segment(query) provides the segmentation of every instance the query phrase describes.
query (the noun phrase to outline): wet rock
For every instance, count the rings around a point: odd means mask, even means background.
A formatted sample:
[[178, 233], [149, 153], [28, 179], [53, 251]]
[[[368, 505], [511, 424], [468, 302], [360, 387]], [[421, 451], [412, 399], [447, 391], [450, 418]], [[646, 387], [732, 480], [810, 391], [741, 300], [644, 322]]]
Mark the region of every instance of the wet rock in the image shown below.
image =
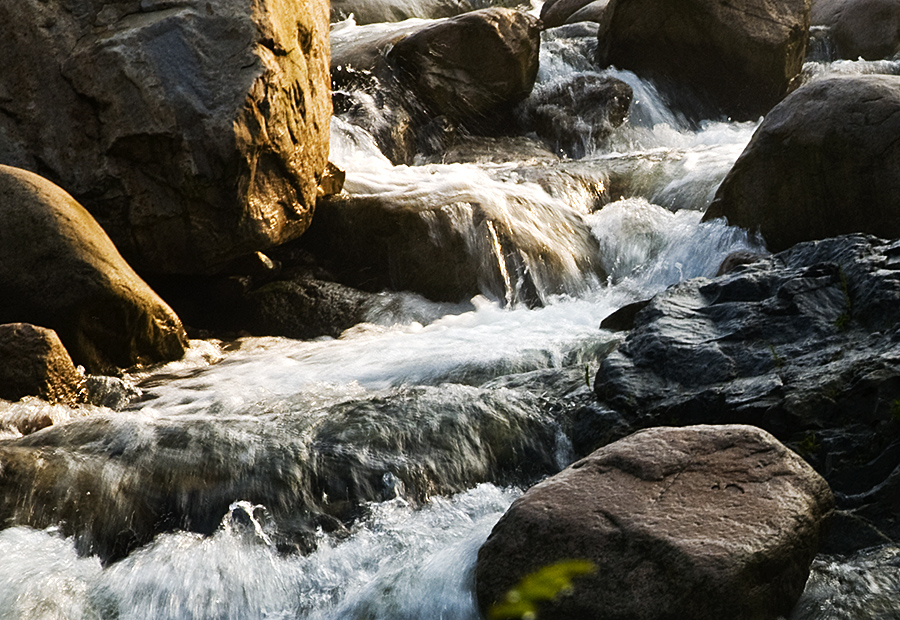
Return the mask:
[[0, 84], [0, 162], [39, 172], [67, 189], [91, 211], [130, 262], [142, 272], [203, 273], [214, 271], [231, 258], [297, 237], [306, 229], [312, 215], [318, 182], [326, 163], [331, 109], [329, 86], [328, 12], [326, 3], [290, 3], [255, 0], [113, 1], [48, 3], [29, 0], [0, 7], [0, 57], [5, 58]]
[[601, 21], [606, 12], [606, 7], [610, 4], [609, 0], [549, 0], [542, 5], [540, 17], [545, 28], [552, 28], [571, 23], [575, 23], [579, 21]]
[[84, 398], [83, 387], [84, 377], [75, 367], [68, 353], [56, 333], [52, 330], [24, 323], [0, 324], [0, 398], [16, 401], [26, 396], [37, 396], [49, 402], [73, 405]]
[[823, 26], [829, 28], [829, 35], [837, 47], [837, 57], [852, 60], [863, 58], [869, 60], [888, 58], [900, 51], [900, 3], [896, 0], [813, 0], [810, 16], [812, 26]]
[[87, 402], [97, 406], [100, 406], [115, 410], [121, 410], [136, 400], [142, 395], [142, 391], [130, 381], [118, 377], [90, 375], [85, 378], [84, 387]]
[[101, 373], [136, 365], [176, 359], [182, 356], [186, 345], [186, 337], [179, 318], [132, 270], [91, 215], [67, 193], [47, 180], [27, 171], [0, 166], [0, 274], [0, 322], [30, 322], [55, 330], [74, 361], [93, 373]]
[[766, 620], [788, 615], [801, 594], [818, 547], [821, 527], [832, 509], [833, 496], [826, 482], [799, 457], [761, 429], [749, 426], [727, 425], [648, 429], [607, 446], [530, 489], [509, 508], [479, 551], [476, 569], [476, 592], [483, 611], [526, 575], [546, 565], [569, 559], [587, 559], [596, 565], [594, 573], [575, 579], [573, 590], [540, 607], [541, 619], [593, 618], [598, 620], [683, 618], [702, 619], [740, 618]]
[[399, 22], [413, 18], [435, 19], [455, 16], [467, 12], [492, 6], [503, 6], [514, 7], [523, 3], [519, 0], [392, 0], [388, 2], [381, 0], [331, 0], [331, 17], [333, 22], [348, 18], [352, 14], [355, 22], [360, 25], [387, 22]]
[[615, 411], [635, 429], [664, 424], [744, 423], [762, 427], [802, 455], [829, 483], [836, 493], [837, 507], [863, 519], [895, 541], [900, 535], [895, 508], [900, 479], [900, 333], [897, 328], [900, 304], [900, 248], [897, 243], [856, 235], [800, 244], [787, 251], [737, 268], [726, 276], [685, 281], [660, 294], [635, 316], [635, 327], [620, 346], [602, 362], [593, 386], [601, 407]]
[[900, 236], [900, 220], [896, 216], [900, 204], [900, 147], [893, 138], [900, 130], [900, 77], [871, 75], [833, 78], [811, 83], [797, 90], [769, 113], [719, 188], [703, 219], [725, 217], [730, 224], [760, 231], [770, 251], [781, 251], [801, 241], [827, 238], [846, 233], [863, 232], [892, 238]]
[[536, 88], [520, 108], [521, 122], [524, 129], [533, 131], [555, 150], [577, 159], [598, 148], [614, 129], [625, 121], [632, 102], [632, 89], [627, 83], [612, 77], [595, 74], [580, 74], [572, 78], [568, 78]]
[[566, 20], [566, 24], [573, 24], [587, 21], [601, 24], [605, 24], [609, 21], [610, 13], [608, 9], [610, 5], [610, 0], [594, 0], [570, 15]]
[[540, 31], [538, 20], [523, 12], [502, 8], [492, 8], [466, 14], [431, 25], [397, 42], [388, 53], [388, 61], [398, 69], [401, 77], [434, 113], [444, 115], [453, 120], [472, 120], [507, 109], [527, 96], [532, 88], [537, 74]]
[[598, 59], [601, 66], [613, 65], [620, 69], [627, 69], [657, 82], [686, 114], [703, 118], [723, 114], [737, 120], [754, 120], [764, 114], [786, 94], [802, 67], [809, 35], [809, 0], [780, 0], [776, 2], [750, 0], [734, 3], [722, 3], [715, 0], [697, 0], [676, 4], [662, 0], [614, 0], [608, 9], [611, 13], [608, 26], [600, 31]]

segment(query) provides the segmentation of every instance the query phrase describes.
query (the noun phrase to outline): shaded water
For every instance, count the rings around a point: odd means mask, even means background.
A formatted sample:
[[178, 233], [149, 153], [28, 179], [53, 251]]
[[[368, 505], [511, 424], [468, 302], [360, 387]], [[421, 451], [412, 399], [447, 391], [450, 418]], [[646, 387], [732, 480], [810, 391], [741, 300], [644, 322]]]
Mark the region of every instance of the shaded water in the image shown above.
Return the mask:
[[[186, 359], [127, 377], [144, 395], [125, 410], [54, 407], [38, 403], [0, 404], [0, 422], [6, 423], [0, 462], [33, 454], [53, 476], [26, 480], [32, 487], [7, 514], [23, 525], [0, 531], [0, 619], [412, 619], [477, 620], [471, 585], [475, 554], [495, 522], [525, 485], [564, 466], [573, 459], [571, 443], [551, 404], [586, 391], [585, 379], [619, 336], [599, 329], [600, 320], [627, 303], [647, 298], [684, 278], [713, 275], [724, 257], [734, 250], [761, 250], [743, 231], [699, 221], [717, 186], [752, 135], [755, 123], [710, 122], [693, 128], [648, 84], [625, 72], [612, 72], [633, 86], [636, 100], [628, 123], [580, 160], [392, 166], [364, 131], [335, 118], [331, 159], [347, 170], [347, 192], [418, 205], [425, 217], [438, 212], [470, 238], [467, 248], [484, 274], [485, 294], [461, 304], [438, 304], [412, 294], [385, 297], [366, 322], [333, 339], [244, 338], [236, 342], [195, 341]], [[794, 619], [900, 618], [898, 550], [887, 548], [848, 558], [820, 558]], [[583, 64], [582, 41], [552, 40], [544, 46], [538, 90], [572, 73], [596, 70]], [[498, 266], [500, 233], [520, 250], [543, 306], [514, 304], [517, 274]], [[50, 416], [54, 427], [20, 439], [12, 421]], [[808, 66], [807, 73], [884, 70], [869, 63]], [[476, 227], [475, 204], [494, 228]], [[504, 276], [499, 295], [494, 287], [497, 270]], [[623, 188], [622, 196], [603, 194], [611, 187]], [[152, 536], [159, 522], [170, 532]], [[104, 564], [94, 552], [120, 561]]]

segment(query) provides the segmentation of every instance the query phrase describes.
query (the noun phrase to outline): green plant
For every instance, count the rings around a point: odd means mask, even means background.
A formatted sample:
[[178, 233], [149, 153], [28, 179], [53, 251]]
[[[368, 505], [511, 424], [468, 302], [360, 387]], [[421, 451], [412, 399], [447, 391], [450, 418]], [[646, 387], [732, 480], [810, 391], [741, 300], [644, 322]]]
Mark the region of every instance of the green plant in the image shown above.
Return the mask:
[[554, 599], [559, 593], [572, 590], [572, 578], [594, 572], [597, 568], [591, 561], [574, 559], [561, 561], [544, 567], [523, 577], [520, 582], [507, 592], [503, 600], [496, 603], [488, 610], [488, 620], [533, 620], [537, 618], [537, 603]]

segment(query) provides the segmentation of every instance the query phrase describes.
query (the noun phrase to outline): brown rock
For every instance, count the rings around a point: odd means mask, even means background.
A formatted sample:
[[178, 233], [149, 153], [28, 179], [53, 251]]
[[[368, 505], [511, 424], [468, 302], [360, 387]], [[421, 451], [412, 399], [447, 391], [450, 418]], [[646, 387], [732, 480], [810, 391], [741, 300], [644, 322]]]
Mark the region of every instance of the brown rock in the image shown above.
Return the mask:
[[811, 9], [811, 25], [828, 27], [832, 38], [837, 46], [839, 58], [855, 60], [861, 57], [870, 60], [888, 58], [900, 51], [900, 0], [814, 0]]
[[587, 618], [594, 620], [637, 618], [651, 620], [663, 618], [769, 620], [788, 614], [802, 591], [818, 546], [821, 523], [832, 509], [833, 497], [828, 485], [803, 460], [765, 432], [755, 427], [735, 425], [648, 429], [608, 445], [526, 492], [503, 516], [479, 552], [476, 574], [477, 597], [483, 611], [525, 575], [560, 560], [582, 558], [592, 561], [598, 570], [575, 581], [573, 591], [540, 608], [540, 620]]
[[298, 237], [309, 225], [320, 175], [326, 164], [331, 106], [329, 93], [328, 4], [274, 0], [97, 1], [92, 2], [23, 0], [0, 5], [0, 55], [5, 61], [0, 78], [0, 162], [38, 172], [66, 188], [88, 208], [135, 267], [147, 271], [191, 273], [212, 272], [232, 258]]
[[900, 77], [870, 75], [832, 78], [808, 84], [794, 92], [770, 112], [720, 186], [703, 219], [726, 217], [729, 224], [760, 231], [770, 251], [782, 251], [801, 241], [823, 239], [847, 233], [864, 232], [887, 238], [900, 237], [900, 145], [895, 138], [900, 132]]
[[[590, 4], [598, 4], [593, 0], [549, 0], [542, 5], [540, 17], [545, 28], [551, 28], [574, 22], [569, 21], [571, 16], [579, 12]], [[604, 4], [608, 4], [607, 0], [604, 0]]]
[[30, 322], [55, 330], [75, 362], [93, 373], [107, 372], [115, 368], [180, 358], [186, 346], [186, 337], [178, 317], [132, 270], [91, 215], [68, 194], [48, 181], [32, 173], [7, 166], [0, 166], [0, 275], [0, 323]]
[[608, 28], [600, 28], [598, 53], [600, 64], [630, 70], [661, 83], [673, 98], [697, 104], [706, 115], [724, 113], [736, 120], [754, 120], [764, 114], [784, 96], [802, 67], [809, 35], [809, 0], [741, 0], [737, 2], [720, 2], [716, 0], [691, 0], [675, 3], [664, 0], [612, 0], [608, 9], [611, 13]]
[[76, 369], [68, 353], [54, 330], [23, 323], [0, 325], [0, 398], [16, 401], [26, 396], [37, 396], [52, 403], [74, 404], [82, 398], [83, 375]]

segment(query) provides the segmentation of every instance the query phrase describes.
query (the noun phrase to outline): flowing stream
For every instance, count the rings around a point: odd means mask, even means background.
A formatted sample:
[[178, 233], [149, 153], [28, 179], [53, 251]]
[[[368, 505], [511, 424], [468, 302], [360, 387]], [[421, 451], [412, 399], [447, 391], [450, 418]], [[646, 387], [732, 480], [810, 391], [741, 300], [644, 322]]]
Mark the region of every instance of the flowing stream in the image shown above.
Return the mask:
[[[121, 412], [92, 406], [73, 409], [30, 401], [0, 405], [1, 445], [29, 447], [57, 473], [54, 484], [23, 499], [22, 509], [38, 515], [49, 496], [68, 506], [43, 520], [44, 529], [19, 526], [0, 531], [0, 620], [67, 619], [381, 619], [478, 620], [471, 584], [476, 551], [502, 513], [526, 485], [567, 465], [573, 458], [572, 442], [547, 402], [585, 393], [598, 361], [621, 336], [599, 329], [601, 320], [623, 305], [649, 297], [681, 279], [714, 275], [723, 258], [735, 250], [762, 251], [743, 231], [699, 220], [719, 183], [751, 137], [756, 123], [707, 122], [695, 128], [667, 106], [651, 86], [626, 72], [612, 72], [633, 86], [635, 98], [629, 121], [578, 161], [501, 161], [496, 152], [489, 163], [391, 165], [365, 131], [337, 117], [333, 126], [332, 160], [347, 171], [347, 192], [424, 203], [452, 214], [482, 262], [498, 261], [497, 238], [472, 229], [472, 204], [486, 211], [520, 247], [541, 247], [553, 260], [525, 259], [541, 304], [515, 303], [516, 275], [500, 265], [501, 285], [462, 304], [439, 304], [413, 294], [387, 296], [366, 321], [335, 339], [244, 338], [236, 342], [194, 341], [186, 359], [127, 377], [143, 395]], [[795, 619], [899, 618], [900, 550], [885, 547], [849, 558], [819, 558]], [[570, 40], [545, 40], [537, 89], [577, 72], [596, 72]], [[833, 72], [896, 71], [900, 63], [844, 63], [808, 65], [808, 80]], [[21, 438], [11, 422], [44, 415], [55, 421], [52, 428]], [[597, 184], [608, 187], [612, 174], [627, 181], [628, 194], [597, 204]], [[144, 541], [142, 514], [156, 522], [176, 513], [168, 532]], [[127, 530], [135, 533], [121, 548], [97, 542]], [[583, 269], [585, 252], [607, 275]], [[575, 229], [587, 231], [585, 243], [571, 241]]]

